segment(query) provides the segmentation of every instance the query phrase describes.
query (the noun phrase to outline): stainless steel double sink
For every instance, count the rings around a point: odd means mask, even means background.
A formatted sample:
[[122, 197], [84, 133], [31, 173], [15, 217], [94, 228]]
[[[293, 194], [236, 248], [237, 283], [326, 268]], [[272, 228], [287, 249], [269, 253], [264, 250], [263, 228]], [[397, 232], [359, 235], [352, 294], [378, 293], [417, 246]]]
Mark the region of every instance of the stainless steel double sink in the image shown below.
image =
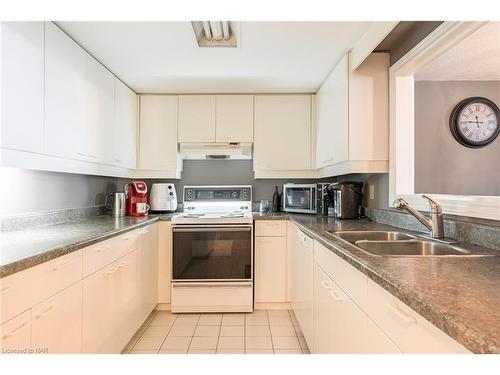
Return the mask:
[[394, 231], [326, 231], [330, 234], [340, 239], [348, 242], [371, 255], [390, 257], [433, 257], [456, 256], [488, 256], [494, 254], [472, 252], [459, 246], [421, 238], [405, 233]]

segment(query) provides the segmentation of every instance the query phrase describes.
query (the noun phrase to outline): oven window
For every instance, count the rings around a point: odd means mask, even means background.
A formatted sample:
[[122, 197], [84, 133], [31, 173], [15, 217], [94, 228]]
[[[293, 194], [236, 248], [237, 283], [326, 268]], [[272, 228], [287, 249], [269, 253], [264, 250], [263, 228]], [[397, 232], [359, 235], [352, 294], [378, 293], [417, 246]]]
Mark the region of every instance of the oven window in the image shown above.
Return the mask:
[[309, 188], [301, 188], [295, 187], [293, 188], [286, 189], [285, 203], [287, 208], [304, 209], [308, 210], [313, 208], [312, 205], [313, 204], [312, 193], [313, 189]]
[[252, 278], [252, 232], [250, 227], [226, 227], [218, 228], [182, 227], [173, 229], [173, 280], [248, 280]]

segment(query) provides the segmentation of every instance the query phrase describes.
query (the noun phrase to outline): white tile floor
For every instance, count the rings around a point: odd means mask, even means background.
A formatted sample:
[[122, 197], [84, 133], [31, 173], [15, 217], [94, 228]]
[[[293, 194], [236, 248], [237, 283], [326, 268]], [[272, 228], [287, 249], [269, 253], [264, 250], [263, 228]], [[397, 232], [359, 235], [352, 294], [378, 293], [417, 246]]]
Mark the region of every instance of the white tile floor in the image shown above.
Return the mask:
[[175, 314], [165, 311], [154, 311], [130, 341], [123, 353], [141, 354], [304, 354], [310, 353], [292, 310], [257, 310], [252, 313], [242, 314]]

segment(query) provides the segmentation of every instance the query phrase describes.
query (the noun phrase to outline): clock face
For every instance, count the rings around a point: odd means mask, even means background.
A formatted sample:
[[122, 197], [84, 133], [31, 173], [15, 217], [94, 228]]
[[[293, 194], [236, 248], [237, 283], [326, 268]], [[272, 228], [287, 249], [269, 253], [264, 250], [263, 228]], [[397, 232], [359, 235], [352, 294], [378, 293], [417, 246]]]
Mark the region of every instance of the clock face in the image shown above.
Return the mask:
[[467, 99], [458, 104], [452, 114], [452, 120], [450, 124], [452, 132], [456, 139], [462, 144], [468, 147], [476, 148], [485, 146], [493, 141], [498, 135], [500, 131], [499, 116], [499, 111], [497, 106], [492, 102], [485, 98], [476, 97]]

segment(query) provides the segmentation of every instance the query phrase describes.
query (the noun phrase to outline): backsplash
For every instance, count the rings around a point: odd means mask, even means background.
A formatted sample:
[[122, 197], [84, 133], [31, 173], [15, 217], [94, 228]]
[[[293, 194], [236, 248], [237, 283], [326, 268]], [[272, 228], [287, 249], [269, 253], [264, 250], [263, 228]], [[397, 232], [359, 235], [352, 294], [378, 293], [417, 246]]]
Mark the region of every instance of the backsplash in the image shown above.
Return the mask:
[[[457, 242], [464, 242], [500, 251], [500, 221], [466, 217], [462, 217], [453, 215], [444, 215], [444, 228], [445, 236], [457, 240]], [[426, 233], [429, 233], [428, 229], [410, 214], [393, 209], [374, 209], [372, 208], [367, 210], [367, 216], [372, 220], [384, 224], [408, 230]]]

